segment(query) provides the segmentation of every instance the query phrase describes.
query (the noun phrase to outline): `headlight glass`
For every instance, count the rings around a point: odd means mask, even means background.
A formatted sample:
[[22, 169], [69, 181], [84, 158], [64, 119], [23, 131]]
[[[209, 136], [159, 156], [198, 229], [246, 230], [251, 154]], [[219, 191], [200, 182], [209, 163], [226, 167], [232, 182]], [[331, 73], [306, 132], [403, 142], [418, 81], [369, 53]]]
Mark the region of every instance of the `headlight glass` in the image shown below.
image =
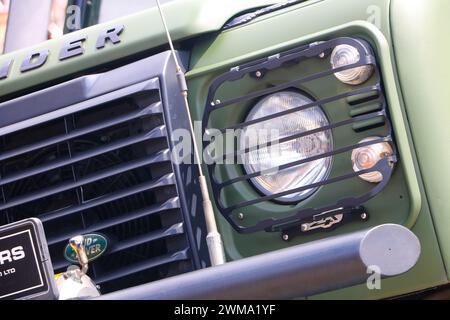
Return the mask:
[[[256, 123], [248, 126], [243, 129], [239, 139], [240, 150], [244, 150], [262, 144], [263, 146], [242, 155], [241, 159], [247, 174], [263, 171], [262, 175], [252, 178], [253, 184], [264, 194], [269, 195], [297, 188], [325, 180], [329, 173], [332, 161], [332, 157], [323, 158], [280, 170], [268, 170], [292, 162], [329, 152], [333, 149], [333, 140], [331, 130], [322, 131], [270, 146], [264, 146], [268, 142], [325, 126], [330, 123], [320, 106], [315, 106], [299, 111]], [[310, 98], [297, 92], [291, 91], [282, 91], [263, 98], [253, 107], [247, 117], [246, 122], [308, 104], [313, 102]], [[276, 198], [277, 201], [292, 202], [304, 199], [318, 189], [314, 188]]]

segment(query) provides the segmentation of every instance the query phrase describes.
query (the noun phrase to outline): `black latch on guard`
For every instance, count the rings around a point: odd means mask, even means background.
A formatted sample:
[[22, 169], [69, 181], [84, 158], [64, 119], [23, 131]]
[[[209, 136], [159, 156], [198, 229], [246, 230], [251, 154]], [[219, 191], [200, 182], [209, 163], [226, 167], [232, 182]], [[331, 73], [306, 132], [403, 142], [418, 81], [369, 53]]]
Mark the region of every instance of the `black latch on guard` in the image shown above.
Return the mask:
[[55, 299], [57, 296], [57, 291], [53, 276], [53, 270], [42, 224], [40, 220], [32, 218], [0, 227], [0, 300], [27, 299]]
[[321, 231], [331, 231], [346, 223], [357, 220], [362, 221], [367, 221], [369, 218], [367, 211], [363, 206], [357, 206], [355, 207], [344, 207], [332, 210], [326, 211], [320, 214], [318, 214], [308, 219], [304, 219], [294, 226], [282, 228], [282, 240], [288, 241], [297, 236], [314, 233]]

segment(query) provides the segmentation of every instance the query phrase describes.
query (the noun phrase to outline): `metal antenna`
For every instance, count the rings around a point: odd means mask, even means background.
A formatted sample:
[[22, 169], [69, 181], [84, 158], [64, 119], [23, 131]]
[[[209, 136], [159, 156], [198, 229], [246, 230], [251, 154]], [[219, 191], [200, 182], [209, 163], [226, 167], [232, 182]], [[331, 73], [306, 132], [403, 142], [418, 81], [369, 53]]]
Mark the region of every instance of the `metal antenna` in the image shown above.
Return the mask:
[[220, 265], [225, 263], [225, 258], [221, 236], [218, 231], [206, 181], [202, 168], [200, 155], [194, 131], [193, 124], [188, 101], [188, 90], [184, 73], [181, 68], [176, 54], [173, 45], [169, 30], [159, 0], [156, 0], [158, 8], [160, 14], [176, 67], [176, 74], [180, 89], [181, 94], [183, 97], [185, 107], [188, 118], [193, 145], [195, 160], [198, 166], [200, 188], [201, 190], [203, 201], [203, 206], [207, 230], [208, 233], [206, 239], [211, 262], [212, 266]]

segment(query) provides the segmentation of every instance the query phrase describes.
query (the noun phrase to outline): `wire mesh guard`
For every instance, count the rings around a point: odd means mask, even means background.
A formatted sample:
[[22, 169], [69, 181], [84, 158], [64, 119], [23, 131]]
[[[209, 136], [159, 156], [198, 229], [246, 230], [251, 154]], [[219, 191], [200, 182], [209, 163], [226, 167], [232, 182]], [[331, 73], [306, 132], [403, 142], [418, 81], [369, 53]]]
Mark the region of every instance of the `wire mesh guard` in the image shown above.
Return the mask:
[[[277, 140], [242, 148], [235, 144], [233, 152], [211, 155], [207, 166], [217, 208], [224, 217], [238, 232], [245, 233], [260, 231], [284, 231], [301, 226], [305, 230], [305, 221], [313, 223], [319, 221], [332, 222], [320, 229], [326, 229], [336, 222], [351, 221], [355, 214], [366, 219], [367, 214], [361, 205], [381, 192], [390, 180], [394, 164], [397, 160], [397, 151], [393, 140], [392, 129], [388, 116], [387, 104], [382, 86], [380, 73], [375, 56], [369, 44], [363, 40], [345, 37], [325, 41], [316, 42], [232, 68], [215, 79], [209, 88], [202, 125], [203, 133], [209, 139], [204, 139], [203, 146], [204, 150], [212, 150], [215, 143], [222, 140], [217, 138], [217, 132], [224, 136], [231, 130], [239, 130], [255, 124], [309, 109], [319, 107], [329, 115], [338, 104], [344, 107], [346, 111], [332, 117], [329, 124], [309, 130], [300, 131]], [[238, 159], [247, 153], [329, 130], [333, 131], [333, 139], [338, 140], [341, 128], [347, 128], [350, 139], [342, 139], [343, 143], [333, 143], [332, 150], [283, 164], [276, 169], [283, 170], [328, 157], [336, 158], [346, 156], [345, 166], [340, 161], [332, 161], [331, 173], [321, 181], [272, 194], [264, 194], [252, 187], [252, 180], [267, 173], [260, 171], [250, 173], [237, 163]], [[292, 89], [305, 91], [313, 98], [311, 102], [252, 120], [245, 120], [245, 115], [257, 101], [273, 93]], [[313, 189], [318, 189], [310, 198], [320, 199], [323, 188], [329, 187], [353, 179], [357, 188], [363, 184], [363, 194], [351, 194], [337, 198], [317, 201], [313, 206], [308, 199], [291, 204], [279, 203], [276, 199], [287, 195]], [[374, 145], [383, 142], [389, 143], [393, 149], [393, 154], [383, 158], [371, 168], [354, 172], [349, 153], [358, 148]], [[337, 45], [351, 45], [358, 50], [360, 58], [358, 62], [333, 69], [327, 58]], [[335, 73], [371, 64], [374, 70], [372, 77], [364, 83], [356, 86], [342, 84], [334, 75]], [[375, 184], [363, 181], [357, 176], [378, 171], [382, 176], [382, 180]], [[258, 211], [264, 211], [264, 206], [274, 208], [273, 212], [258, 215]], [[243, 216], [247, 216], [246, 210], [253, 213], [253, 219], [244, 222]], [[232, 195], [248, 189], [253, 190], [240, 197]], [[375, 129], [377, 138], [369, 141], [362, 140], [373, 135]], [[231, 164], [225, 160], [231, 157], [235, 161]], [[281, 210], [285, 211], [283, 215], [277, 213]], [[315, 87], [308, 84], [320, 83]], [[298, 72], [290, 72], [297, 67]], [[321, 70], [312, 66], [322, 66]], [[357, 138], [357, 142], [351, 141]]]

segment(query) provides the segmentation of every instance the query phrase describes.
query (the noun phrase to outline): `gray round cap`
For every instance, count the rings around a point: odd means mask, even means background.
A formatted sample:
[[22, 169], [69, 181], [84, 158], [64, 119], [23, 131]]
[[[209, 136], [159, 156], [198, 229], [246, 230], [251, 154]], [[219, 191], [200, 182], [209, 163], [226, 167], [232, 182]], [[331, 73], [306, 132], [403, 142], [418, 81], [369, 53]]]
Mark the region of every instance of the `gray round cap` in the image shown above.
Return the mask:
[[414, 233], [405, 227], [394, 224], [385, 224], [374, 228], [367, 232], [360, 244], [360, 256], [364, 264], [368, 267], [373, 267], [373, 270], [379, 270], [382, 276], [392, 276], [401, 274], [411, 269], [416, 263], [420, 255], [421, 249], [419, 240]]

